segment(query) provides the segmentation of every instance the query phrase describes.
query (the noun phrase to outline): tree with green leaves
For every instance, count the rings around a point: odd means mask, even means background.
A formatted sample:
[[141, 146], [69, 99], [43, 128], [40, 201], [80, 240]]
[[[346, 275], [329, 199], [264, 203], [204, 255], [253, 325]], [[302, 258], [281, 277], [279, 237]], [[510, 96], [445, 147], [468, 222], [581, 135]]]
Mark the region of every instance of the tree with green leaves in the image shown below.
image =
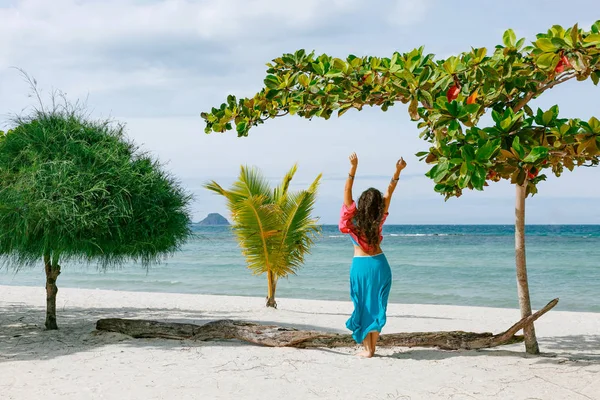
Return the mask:
[[43, 259], [46, 276], [47, 307], [45, 325], [47, 329], [57, 329], [56, 312], [57, 279], [65, 262], [71, 261], [96, 262], [103, 268], [119, 265], [126, 260], [138, 261], [146, 267], [178, 249], [191, 234], [189, 210], [190, 197], [173, 177], [163, 170], [159, 162], [139, 150], [124, 134], [124, 128], [109, 121], [93, 121], [77, 107], [69, 104], [59, 105], [53, 102], [53, 108], [47, 111], [43, 106], [26, 116], [15, 118], [13, 129], [0, 133], [0, 256], [6, 264], [15, 269], [35, 265]]
[[[432, 54], [425, 54], [422, 47], [403, 54], [396, 52], [389, 58], [348, 56], [345, 60], [324, 54], [319, 56], [301, 50], [278, 58], [269, 63], [264, 88], [253, 97], [238, 99], [230, 94], [226, 103], [201, 115], [206, 122], [206, 132], [223, 132], [235, 128], [239, 136], [246, 136], [250, 128], [271, 119], [289, 114], [307, 118], [320, 117], [328, 119], [336, 112], [340, 116], [352, 108], [359, 110], [366, 106], [379, 106], [384, 112], [397, 102], [408, 104], [409, 115], [422, 130], [420, 136], [431, 144], [430, 149], [417, 155], [433, 166], [426, 175], [435, 181], [435, 190], [447, 198], [460, 196], [465, 188], [483, 190], [488, 181], [510, 180], [516, 187], [516, 214], [515, 233], [518, 294], [522, 317], [531, 315], [525, 256], [524, 216], [526, 196], [537, 193], [537, 185], [546, 178], [544, 169], [560, 177], [565, 167], [571, 171], [576, 166], [595, 166], [599, 164], [600, 122], [595, 116], [586, 121], [578, 118], [559, 118], [558, 105], [546, 110], [533, 111], [528, 103], [555, 86], [573, 80], [584, 81], [590, 78], [596, 86], [600, 78], [600, 20], [587, 32], [576, 25], [567, 29], [557, 25], [542, 33], [528, 46], [510, 30], [505, 31], [502, 43], [489, 55], [486, 48], [476, 48], [444, 60], [436, 60]], [[530, 354], [540, 352], [532, 323], [524, 329], [526, 349]], [[483, 116], [491, 116], [493, 124], [485, 126]]]
[[284, 177], [280, 185], [271, 190], [268, 182], [257, 168], [241, 167], [240, 175], [229, 190], [224, 189], [214, 181], [207, 183], [204, 187], [225, 197], [227, 201], [227, 206], [232, 216], [232, 229], [237, 237], [249, 268], [256, 274], [267, 274], [268, 290], [266, 306], [276, 308], [275, 293], [278, 279], [293, 274], [300, 268], [314, 241], [315, 236], [320, 230], [317, 219], [311, 216], [321, 175], [320, 173], [307, 190], [289, 192], [289, 185], [297, 169], [295, 164]]

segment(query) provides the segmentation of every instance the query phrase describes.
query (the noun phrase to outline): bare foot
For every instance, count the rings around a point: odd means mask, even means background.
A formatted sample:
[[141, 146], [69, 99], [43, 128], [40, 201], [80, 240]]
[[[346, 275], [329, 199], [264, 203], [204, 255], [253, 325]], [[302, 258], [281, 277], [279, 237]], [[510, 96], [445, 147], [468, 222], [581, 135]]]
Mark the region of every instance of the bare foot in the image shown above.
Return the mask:
[[357, 354], [357, 356], [365, 358], [370, 358], [372, 357], [372, 353], [370, 351], [366, 350], [363, 351]]

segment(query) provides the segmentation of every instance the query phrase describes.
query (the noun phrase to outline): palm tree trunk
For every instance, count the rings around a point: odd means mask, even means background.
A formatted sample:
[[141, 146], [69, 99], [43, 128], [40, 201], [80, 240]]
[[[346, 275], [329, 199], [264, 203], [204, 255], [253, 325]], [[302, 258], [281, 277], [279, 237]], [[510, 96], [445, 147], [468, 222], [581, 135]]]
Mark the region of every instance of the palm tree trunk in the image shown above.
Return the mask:
[[[517, 285], [519, 302], [521, 314], [521, 318], [526, 318], [532, 314], [526, 266], [525, 241], [525, 205], [527, 180], [521, 185], [516, 184], [515, 233], [515, 247], [516, 265]], [[525, 339], [526, 352], [530, 354], [539, 354], [539, 348], [536, 337], [533, 322], [531, 324], [524, 326], [523, 330]]]
[[275, 294], [277, 281], [277, 277], [273, 272], [269, 270], [267, 273], [268, 283], [268, 294], [267, 299], [266, 306], [269, 307], [277, 308], [277, 304], [275, 300]]
[[56, 261], [53, 265], [49, 252], [44, 255], [44, 259], [46, 278], [46, 301], [47, 305], [45, 326], [47, 330], [54, 330], [58, 329], [56, 318], [56, 297], [58, 290], [56, 283], [57, 278], [60, 274], [60, 267]]

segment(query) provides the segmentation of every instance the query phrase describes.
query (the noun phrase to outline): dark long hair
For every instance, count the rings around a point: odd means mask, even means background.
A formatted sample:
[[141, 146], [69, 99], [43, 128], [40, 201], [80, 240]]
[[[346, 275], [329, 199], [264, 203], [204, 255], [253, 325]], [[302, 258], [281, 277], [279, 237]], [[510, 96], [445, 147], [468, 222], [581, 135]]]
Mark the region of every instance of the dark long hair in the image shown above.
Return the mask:
[[369, 246], [372, 247], [379, 245], [380, 240], [379, 235], [379, 230], [384, 211], [384, 201], [382, 193], [378, 190], [374, 188], [369, 188], [362, 193], [358, 201], [355, 223], [357, 230], [361, 237], [365, 239]]

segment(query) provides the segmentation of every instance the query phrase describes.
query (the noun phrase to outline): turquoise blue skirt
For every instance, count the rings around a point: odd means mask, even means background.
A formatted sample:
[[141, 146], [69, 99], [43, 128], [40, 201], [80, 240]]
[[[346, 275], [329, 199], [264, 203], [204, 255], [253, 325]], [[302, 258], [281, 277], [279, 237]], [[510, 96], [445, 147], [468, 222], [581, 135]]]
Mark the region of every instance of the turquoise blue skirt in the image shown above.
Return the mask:
[[350, 272], [350, 295], [354, 305], [354, 310], [351, 316], [346, 323], [346, 327], [353, 332], [352, 336], [357, 343], [362, 343], [367, 335], [371, 332], [375, 331], [380, 332], [383, 327], [386, 323], [386, 313], [388, 300], [392, 279], [391, 269], [384, 253], [374, 256], [354, 257]]

